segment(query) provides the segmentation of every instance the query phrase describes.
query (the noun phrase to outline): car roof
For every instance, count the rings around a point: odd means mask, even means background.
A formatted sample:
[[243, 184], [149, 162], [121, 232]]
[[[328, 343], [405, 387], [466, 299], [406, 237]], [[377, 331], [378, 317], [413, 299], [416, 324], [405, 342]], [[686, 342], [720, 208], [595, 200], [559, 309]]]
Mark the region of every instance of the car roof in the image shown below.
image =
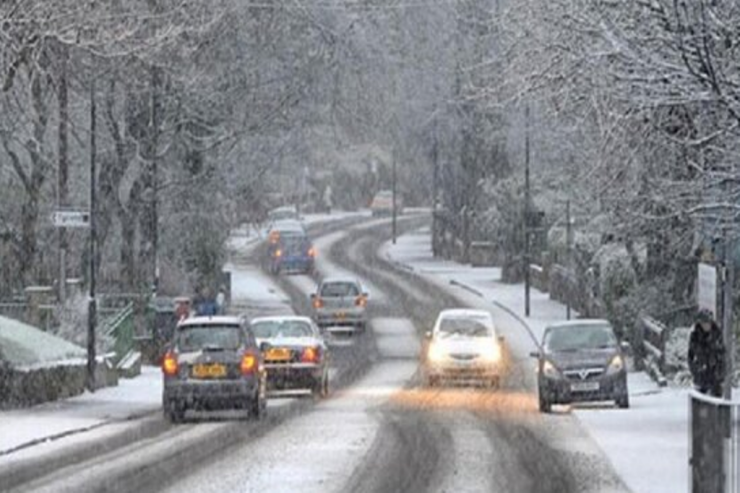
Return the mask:
[[308, 317], [303, 316], [291, 315], [279, 315], [275, 316], [267, 316], [252, 318], [251, 323], [253, 324], [261, 322], [268, 322], [275, 321], [273, 322], [288, 321], [297, 321], [304, 322], [310, 324], [312, 323], [312, 319]]
[[243, 318], [232, 316], [198, 316], [185, 319], [178, 323], [178, 327], [199, 326], [206, 326], [211, 325], [215, 326], [232, 325], [240, 326], [243, 322]]
[[586, 326], [601, 325], [605, 325], [611, 327], [610, 322], [604, 319], [578, 319], [576, 320], [562, 321], [551, 324], [547, 326], [548, 329], [553, 328], [574, 328]]
[[350, 276], [330, 276], [322, 279], [321, 284], [338, 283], [345, 283], [360, 284], [359, 280]]
[[474, 318], [479, 318], [484, 317], [490, 319], [492, 319], [491, 313], [485, 310], [467, 309], [448, 309], [440, 311], [439, 318], [465, 318], [469, 317]]
[[297, 231], [295, 232], [305, 233], [305, 228], [303, 224], [299, 221], [294, 219], [286, 219], [277, 221], [272, 225], [271, 230], [274, 230], [282, 232]]
[[293, 205], [284, 205], [275, 208], [269, 211], [270, 213], [283, 212], [296, 212], [297, 214], [297, 207]]

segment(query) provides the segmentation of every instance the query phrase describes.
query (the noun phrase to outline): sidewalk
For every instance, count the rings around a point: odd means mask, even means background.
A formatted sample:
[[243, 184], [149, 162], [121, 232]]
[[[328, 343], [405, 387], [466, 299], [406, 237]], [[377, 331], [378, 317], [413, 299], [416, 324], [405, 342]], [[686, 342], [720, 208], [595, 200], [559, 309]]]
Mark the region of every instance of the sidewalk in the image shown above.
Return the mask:
[[[565, 412], [573, 412], [612, 463], [615, 470], [634, 493], [679, 493], [688, 491], [688, 389], [660, 388], [645, 373], [629, 373], [631, 409], [625, 411], [597, 405], [567, 407]], [[521, 322], [528, 330], [507, 330], [506, 338], [515, 359], [522, 359], [537, 348], [535, 341], [540, 341], [543, 333], [549, 323], [566, 320], [566, 307], [535, 289], [531, 290], [531, 318], [524, 318], [524, 288], [522, 284], [504, 284], [500, 282], [501, 273], [499, 268], [476, 268], [432, 257], [429, 227], [399, 238], [396, 245], [386, 244], [383, 254], [398, 265], [439, 283], [459, 287], [489, 302]]]

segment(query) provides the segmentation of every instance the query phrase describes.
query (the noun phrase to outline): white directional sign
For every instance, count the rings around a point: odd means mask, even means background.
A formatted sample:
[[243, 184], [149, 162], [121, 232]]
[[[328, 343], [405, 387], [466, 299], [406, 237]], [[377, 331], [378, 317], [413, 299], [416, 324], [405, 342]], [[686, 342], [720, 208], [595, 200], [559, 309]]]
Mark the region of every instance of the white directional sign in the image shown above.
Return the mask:
[[697, 302], [699, 309], [707, 309], [717, 318], [717, 267], [704, 263], [699, 263], [698, 270], [697, 295]]
[[55, 211], [52, 215], [52, 221], [55, 227], [78, 228], [82, 228], [89, 227], [90, 223], [90, 215], [88, 211]]

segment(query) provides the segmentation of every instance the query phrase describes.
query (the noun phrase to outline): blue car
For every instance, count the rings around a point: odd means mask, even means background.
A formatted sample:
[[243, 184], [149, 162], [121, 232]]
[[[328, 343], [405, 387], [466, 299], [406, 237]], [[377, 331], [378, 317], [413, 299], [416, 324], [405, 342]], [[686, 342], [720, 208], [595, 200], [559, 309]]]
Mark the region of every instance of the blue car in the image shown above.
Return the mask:
[[299, 234], [294, 235], [282, 233], [277, 241], [269, 245], [268, 252], [270, 267], [270, 271], [274, 274], [280, 274], [281, 272], [294, 273], [304, 273], [309, 274], [313, 272], [316, 253], [315, 249], [307, 236]]

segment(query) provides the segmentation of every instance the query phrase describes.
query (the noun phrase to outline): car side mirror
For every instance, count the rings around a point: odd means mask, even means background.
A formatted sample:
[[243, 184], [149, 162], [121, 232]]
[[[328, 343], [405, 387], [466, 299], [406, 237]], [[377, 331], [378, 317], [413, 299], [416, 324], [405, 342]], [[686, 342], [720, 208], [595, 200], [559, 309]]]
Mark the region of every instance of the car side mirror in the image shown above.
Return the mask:
[[538, 359], [541, 357], [541, 353], [538, 351], [533, 351], [531, 352], [530, 353], [530, 357]]
[[270, 343], [266, 342], [262, 342], [261, 344], [260, 342], [259, 348], [261, 352], [265, 352], [270, 349], [271, 346]]
[[499, 334], [498, 339], [499, 344], [503, 344], [505, 341], [505, 337], [501, 335], [500, 336]]
[[622, 351], [626, 352], [630, 351], [631, 347], [630, 343], [627, 341], [623, 341], [620, 343], [620, 347]]
[[317, 295], [317, 293], [311, 293], [310, 295], [310, 299], [312, 300], [316, 299]]
[[426, 340], [431, 340], [432, 338], [432, 332], [430, 331], [426, 331], [428, 332], [425, 332], [424, 336]]

